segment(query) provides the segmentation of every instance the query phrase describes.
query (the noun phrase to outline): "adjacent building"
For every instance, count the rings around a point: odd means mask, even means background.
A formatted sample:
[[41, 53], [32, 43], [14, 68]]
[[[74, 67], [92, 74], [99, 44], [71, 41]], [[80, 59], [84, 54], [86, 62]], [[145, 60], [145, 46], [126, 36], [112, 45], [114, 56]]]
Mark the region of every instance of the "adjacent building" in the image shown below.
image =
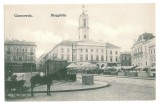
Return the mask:
[[120, 62], [121, 66], [131, 66], [131, 53], [129, 52], [122, 52], [120, 55]]
[[89, 19], [87, 14], [83, 10], [82, 14], [79, 17], [79, 25], [78, 29], [79, 33], [77, 36], [78, 36], [78, 40], [65, 40], [56, 45], [51, 51], [44, 56], [42, 61], [43, 61], [47, 58], [48, 59], [60, 58], [58, 59], [66, 60], [69, 62], [75, 62], [78, 64], [80, 64], [84, 62], [89, 62], [102, 65], [102, 64], [112, 66], [119, 64], [120, 47], [117, 46], [107, 42], [96, 42], [92, 40], [89, 39]]
[[5, 40], [4, 46], [5, 60], [5, 70], [10, 70], [14, 72], [25, 72], [34, 71], [36, 67], [35, 62], [36, 57], [35, 56], [36, 48], [36, 44], [33, 42], [22, 41], [16, 40]]
[[155, 36], [151, 33], [143, 33], [143, 34], [139, 36], [137, 40], [134, 44], [131, 49], [132, 65], [135, 66], [135, 65], [145, 67], [150, 67], [154, 65], [155, 65], [156, 61], [155, 45]]

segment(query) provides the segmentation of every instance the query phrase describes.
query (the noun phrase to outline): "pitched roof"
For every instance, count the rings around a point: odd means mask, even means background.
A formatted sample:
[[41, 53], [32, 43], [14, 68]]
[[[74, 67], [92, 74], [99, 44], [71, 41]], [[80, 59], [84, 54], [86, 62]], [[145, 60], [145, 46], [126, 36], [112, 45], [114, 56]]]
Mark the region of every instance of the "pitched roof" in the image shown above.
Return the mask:
[[30, 42], [26, 41], [22, 40], [24, 41], [14, 40], [5, 40], [5, 45], [27, 45], [36, 46], [35, 43], [36, 42]]
[[113, 44], [106, 42], [106, 48], [121, 48]]
[[[74, 45], [78, 45], [78, 42], [82, 42], [80, 41], [73, 41], [65, 40], [63, 41], [57, 45], [61, 45], [70, 46], [73, 44]], [[106, 42], [106, 48], [121, 48], [113, 44]]]
[[73, 41], [65, 40], [63, 41], [57, 45], [61, 45], [70, 46], [73, 44], [73, 45], [77, 45], [78, 43], [78, 41]]

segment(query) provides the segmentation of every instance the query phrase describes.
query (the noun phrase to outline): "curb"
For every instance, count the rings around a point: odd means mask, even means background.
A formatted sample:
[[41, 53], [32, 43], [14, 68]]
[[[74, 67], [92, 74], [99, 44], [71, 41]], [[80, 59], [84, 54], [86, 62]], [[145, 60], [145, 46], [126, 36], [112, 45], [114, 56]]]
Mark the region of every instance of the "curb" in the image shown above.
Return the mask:
[[98, 76], [111, 77], [121, 78], [125, 78], [138, 79], [151, 80], [156, 80], [156, 78], [147, 78], [143, 77], [145, 78], [141, 77], [134, 77], [124, 76], [112, 75], [102, 75], [94, 74], [94, 76]]
[[[79, 89], [75, 89], [65, 90], [60, 90], [50, 91], [50, 93], [57, 92], [70, 92], [81, 91], [92, 90], [99, 89], [111, 86], [111, 84], [107, 84], [109, 83], [106, 84], [102, 86], [90, 88], [85, 88], [81, 89], [83, 88]], [[47, 91], [33, 91], [33, 93], [47, 93]], [[31, 93], [32, 92], [27, 92], [27, 94]]]
[[[151, 80], [156, 80], [156, 78], [148, 78], [138, 77], [134, 77], [124, 76], [120, 76], [108, 75], [103, 75], [106, 77], [112, 77], [121, 78], [125, 78], [138, 79]], [[94, 75], [97, 76], [103, 76], [101, 75]]]

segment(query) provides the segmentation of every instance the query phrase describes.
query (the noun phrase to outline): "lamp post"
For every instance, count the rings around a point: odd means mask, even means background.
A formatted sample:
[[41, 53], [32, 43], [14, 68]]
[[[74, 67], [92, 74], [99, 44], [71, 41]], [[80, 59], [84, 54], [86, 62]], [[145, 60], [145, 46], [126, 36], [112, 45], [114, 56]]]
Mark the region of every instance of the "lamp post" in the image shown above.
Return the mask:
[[73, 61], [73, 42], [72, 44], [72, 63]]
[[77, 49], [77, 46], [74, 50], [73, 47], [73, 42], [72, 44], [72, 63], [74, 60], [73, 61], [74, 57], [73, 59], [74, 55], [73, 54], [74, 54], [73, 52], [75, 49], [76, 53], [76, 62], [77, 60], [77, 50], [81, 50], [79, 49]]
[[32, 60], [31, 62], [31, 77], [32, 75]]
[[33, 65], [32, 64], [33, 62], [34, 64], [34, 60], [32, 58], [31, 63], [31, 76], [32, 76], [33, 69], [32, 66], [35, 66]]

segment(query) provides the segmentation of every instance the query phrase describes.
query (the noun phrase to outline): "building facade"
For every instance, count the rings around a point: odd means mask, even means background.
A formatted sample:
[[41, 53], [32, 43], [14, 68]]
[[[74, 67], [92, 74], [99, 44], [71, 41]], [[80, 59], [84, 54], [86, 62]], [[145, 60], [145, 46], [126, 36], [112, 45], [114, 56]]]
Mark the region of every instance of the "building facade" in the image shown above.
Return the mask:
[[65, 40], [56, 45], [50, 52], [46, 54], [44, 58], [50, 59], [57, 58], [64, 60], [66, 60], [69, 62], [75, 62], [78, 64], [82, 64], [80, 63], [86, 62], [97, 63], [101, 65], [104, 64], [104, 65], [108, 65], [113, 66], [111, 65], [116, 65], [119, 63], [120, 47], [119, 47], [107, 42], [96, 42], [92, 40], [89, 40], [89, 19], [87, 14], [83, 10], [82, 14], [79, 17], [79, 28], [78, 26], [79, 34], [76, 36], [78, 36], [78, 40], [73, 41], [69, 40]]
[[26, 72], [31, 71], [31, 69], [35, 70], [36, 64], [35, 66], [35, 62], [36, 56], [35, 58], [36, 46], [34, 42], [19, 41], [17, 40], [6, 40], [4, 44], [5, 60], [5, 70], [10, 70], [14, 72]]
[[131, 53], [129, 52], [124, 52], [120, 54], [120, 60], [121, 66], [131, 66]]
[[152, 67], [150, 66], [155, 65], [156, 60], [155, 47], [155, 36], [153, 34], [149, 33], [142, 33], [144, 34], [140, 35], [138, 39], [132, 47], [131, 49], [132, 65], [134, 66], [138, 65], [136, 66], [148, 67]]

